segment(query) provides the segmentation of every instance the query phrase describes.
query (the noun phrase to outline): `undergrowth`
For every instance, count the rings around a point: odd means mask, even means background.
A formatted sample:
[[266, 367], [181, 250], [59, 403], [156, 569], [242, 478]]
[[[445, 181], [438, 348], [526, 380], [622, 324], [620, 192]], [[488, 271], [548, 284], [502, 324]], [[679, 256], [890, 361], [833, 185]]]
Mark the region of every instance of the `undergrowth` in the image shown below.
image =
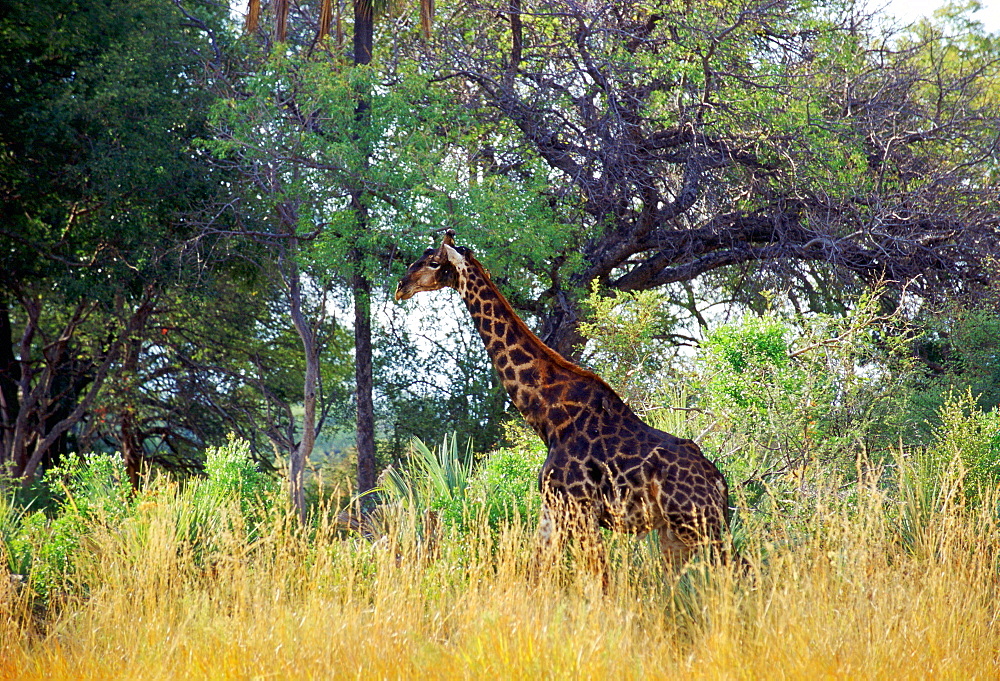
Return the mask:
[[[375, 517], [353, 524], [350, 509], [319, 501], [303, 526], [287, 507], [279, 480], [257, 470], [244, 443], [234, 439], [207, 454], [206, 477], [177, 482], [155, 476], [133, 495], [119, 457], [87, 456], [47, 474], [38, 506], [0, 501], [0, 677], [29, 679], [306, 678], [910, 678], [996, 678], [1000, 667], [1000, 417], [967, 388], [945, 394], [923, 439], [903, 435], [907, 367], [864, 368], [871, 355], [870, 311], [861, 307], [855, 316], [793, 328], [771, 317], [720, 330], [706, 345], [694, 375], [650, 390], [652, 377], [624, 373], [617, 378], [649, 397], [640, 407], [652, 425], [698, 441], [731, 482], [732, 541], [750, 566], [746, 571], [701, 557], [678, 571], [663, 566], [655, 538], [604, 534], [610, 568], [608, 583], [589, 571], [575, 544], [557, 565], [536, 562], [537, 474], [545, 455], [537, 438], [513, 426], [506, 447], [478, 460], [456, 433], [436, 444], [413, 441], [407, 463], [382, 475]], [[606, 325], [619, 338], [646, 339], [626, 326]], [[608, 310], [656, 301], [619, 299]], [[654, 365], [661, 354], [636, 349]], [[616, 344], [597, 347], [609, 357]]]
[[676, 573], [663, 568], [653, 540], [606, 534], [611, 569], [608, 589], [571, 554], [564, 564], [539, 570], [534, 560], [534, 518], [512, 513], [497, 522], [469, 494], [466, 518], [438, 536], [433, 547], [413, 529], [418, 507], [388, 516], [382, 537], [371, 539], [342, 529], [336, 508], [317, 507], [305, 527], [280, 502], [281, 494], [240, 496], [240, 475], [224, 488], [211, 479], [186, 486], [154, 481], [121, 511], [77, 503], [80, 483], [68, 484], [63, 510], [47, 527], [55, 536], [57, 519], [73, 517], [81, 526], [58, 593], [35, 582], [0, 581], [0, 675], [9, 678], [83, 679], [236, 678], [263, 677], [355, 678], [494, 677], [758, 678], [832, 676], [846, 678], [946, 677], [994, 678], [999, 661], [998, 490], [979, 485], [970, 497], [967, 470], [959, 458], [930, 477], [920, 474], [919, 461], [901, 452], [895, 465], [859, 480], [846, 496], [829, 487], [820, 493], [799, 493], [796, 514], [760, 514], [744, 507], [742, 551], [752, 565], [747, 573], [699, 559]]

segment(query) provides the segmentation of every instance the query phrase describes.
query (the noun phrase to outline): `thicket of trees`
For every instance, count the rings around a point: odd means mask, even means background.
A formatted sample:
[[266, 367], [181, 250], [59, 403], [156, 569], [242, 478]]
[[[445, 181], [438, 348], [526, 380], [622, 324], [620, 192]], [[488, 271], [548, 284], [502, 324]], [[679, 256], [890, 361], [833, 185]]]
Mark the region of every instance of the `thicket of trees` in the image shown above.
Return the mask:
[[905, 29], [890, 30], [854, 2], [572, 2], [541, 0], [437, 3], [432, 29], [430, 6], [383, 8], [358, 0], [347, 10], [331, 0], [255, 2], [239, 17], [227, 6], [201, 0], [29, 3], [13, 0], [0, 13], [0, 459], [6, 475], [29, 480], [71, 451], [120, 450], [134, 479], [147, 461], [182, 471], [198, 469], [203, 449], [236, 430], [264, 465], [289, 460], [296, 482], [319, 434], [357, 429], [360, 490], [375, 484], [375, 440], [390, 459], [412, 433], [433, 441], [450, 430], [476, 434], [479, 448], [495, 444], [506, 404], [481, 350], [458, 325], [453, 341], [430, 357], [412, 340], [436, 318], [464, 314], [442, 307], [416, 326], [379, 311], [400, 271], [440, 228], [453, 227], [481, 256], [516, 306], [555, 349], [581, 357], [589, 293], [658, 291], [666, 314], [658, 332], [675, 342], [718, 317], [716, 306], [759, 308], [771, 288], [799, 312], [845, 313], [876, 283], [896, 291], [883, 302], [927, 319], [907, 345], [929, 378], [974, 371], [985, 395], [998, 391], [990, 357], [970, 359], [968, 333], [995, 318], [983, 296], [995, 286], [1000, 224], [1000, 44], [959, 7]]

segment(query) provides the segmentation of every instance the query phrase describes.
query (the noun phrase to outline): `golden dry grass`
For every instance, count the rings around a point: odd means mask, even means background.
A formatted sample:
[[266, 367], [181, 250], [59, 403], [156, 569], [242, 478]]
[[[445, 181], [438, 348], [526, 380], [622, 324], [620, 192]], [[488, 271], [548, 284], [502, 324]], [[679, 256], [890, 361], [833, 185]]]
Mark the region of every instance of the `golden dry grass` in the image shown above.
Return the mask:
[[738, 576], [725, 566], [694, 567], [682, 576], [665, 574], [643, 542], [616, 540], [612, 548], [613, 576], [606, 594], [596, 578], [568, 569], [540, 576], [531, 574], [531, 530], [516, 525], [494, 542], [487, 531], [444, 540], [438, 557], [426, 558], [419, 546], [400, 537], [372, 544], [324, 530], [310, 538], [281, 522], [252, 546], [238, 541], [239, 532], [218, 535], [213, 552], [200, 558], [177, 536], [182, 500], [163, 497], [122, 527], [96, 528], [88, 540], [89, 561], [80, 571], [89, 595], [72, 597], [41, 619], [5, 582], [0, 613], [0, 676], [29, 679], [589, 678], [792, 679], [1000, 678], [997, 550], [1000, 537], [993, 514], [950, 508], [933, 516], [911, 546], [902, 546], [887, 500], [873, 491], [852, 507], [816, 508], [796, 527], [750, 528], [750, 553], [756, 554], [750, 576]]

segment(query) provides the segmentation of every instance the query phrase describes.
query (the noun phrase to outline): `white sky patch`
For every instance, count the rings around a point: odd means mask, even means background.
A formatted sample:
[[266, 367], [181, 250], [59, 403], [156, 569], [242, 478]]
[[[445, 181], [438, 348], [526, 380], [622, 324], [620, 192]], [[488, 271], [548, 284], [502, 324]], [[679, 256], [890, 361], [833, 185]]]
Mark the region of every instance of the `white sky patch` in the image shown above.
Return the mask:
[[[905, 24], [912, 23], [923, 17], [929, 17], [938, 9], [949, 3], [944, 0], [874, 0], [869, 3], [871, 7], [876, 8], [884, 6], [884, 13], [896, 18]], [[991, 33], [1000, 32], [1000, 0], [981, 0], [981, 9], [971, 15], [972, 17], [982, 23], [987, 31]]]

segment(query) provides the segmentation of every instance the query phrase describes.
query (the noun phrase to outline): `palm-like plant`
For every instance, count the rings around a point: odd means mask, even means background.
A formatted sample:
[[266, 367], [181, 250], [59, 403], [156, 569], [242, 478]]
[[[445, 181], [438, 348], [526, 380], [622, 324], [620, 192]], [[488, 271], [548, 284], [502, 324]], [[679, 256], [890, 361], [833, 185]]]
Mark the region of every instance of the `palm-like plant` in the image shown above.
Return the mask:
[[411, 440], [410, 466], [407, 470], [390, 467], [383, 472], [380, 489], [389, 499], [418, 510], [424, 510], [439, 505], [451, 505], [464, 503], [469, 480], [472, 476], [473, 464], [472, 439], [461, 453], [459, 448], [457, 434], [445, 435], [440, 445], [431, 449], [417, 437]]

